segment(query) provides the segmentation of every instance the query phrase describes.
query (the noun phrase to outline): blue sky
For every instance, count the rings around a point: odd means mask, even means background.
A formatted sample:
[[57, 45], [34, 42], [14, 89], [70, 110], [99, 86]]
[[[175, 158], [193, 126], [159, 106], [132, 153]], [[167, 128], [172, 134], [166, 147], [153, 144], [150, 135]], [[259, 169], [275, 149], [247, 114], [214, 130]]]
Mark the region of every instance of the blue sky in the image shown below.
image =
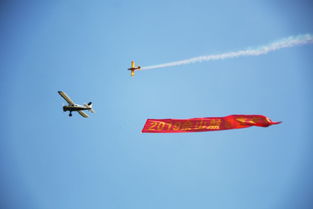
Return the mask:
[[[139, 72], [132, 79], [127, 70], [132, 59], [142, 66], [159, 64], [204, 55], [220, 53], [258, 46], [293, 35], [313, 33], [312, 4], [308, 1], [277, 1], [263, 0], [247, 1], [205, 0], [183, 1], [172, 0], [148, 1], [64, 1], [16, 1], [1, 3], [0, 14], [1, 39], [0, 82], [1, 105], [2, 109], [0, 158], [1, 208], [50, 209], [86, 208], [145, 209], [169, 208], [270, 209], [308, 209], [312, 207], [312, 137], [311, 119], [312, 115], [312, 45], [284, 49], [262, 56], [221, 60]], [[261, 114], [284, 123], [267, 128], [253, 128], [215, 132], [168, 134], [142, 134], [141, 130], [147, 118], [184, 118], [224, 116], [231, 114]], [[97, 112], [86, 119], [74, 113], [72, 118], [62, 111], [63, 99], [56, 93], [63, 89], [76, 103], [83, 104], [92, 101]]]

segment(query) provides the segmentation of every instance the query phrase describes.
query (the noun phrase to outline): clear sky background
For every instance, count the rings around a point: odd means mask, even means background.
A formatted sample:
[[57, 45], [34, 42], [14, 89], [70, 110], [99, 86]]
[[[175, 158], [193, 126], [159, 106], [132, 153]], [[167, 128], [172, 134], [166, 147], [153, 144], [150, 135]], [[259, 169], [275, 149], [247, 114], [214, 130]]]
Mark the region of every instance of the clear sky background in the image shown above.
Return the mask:
[[[293, 1], [251, 0], [161, 0], [155, 1], [133, 0], [77, 1], [61, 0], [57, 1], [1, 1], [0, 8], [0, 91], [1, 99], [0, 182], [0, 208], [9, 209], [98, 209], [102, 208], [119, 209], [209, 209], [309, 209], [313, 207], [312, 195], [313, 191], [312, 119], [313, 113], [312, 87], [313, 45], [308, 45], [280, 50], [263, 56], [235, 58], [139, 72], [132, 79], [127, 69], [132, 59], [142, 66], [160, 64], [192, 57], [226, 52], [259, 46], [288, 36], [313, 32], [313, 4], [308, 0]], [[142, 134], [141, 130], [147, 118], [184, 118], [224, 116], [232, 114], [262, 114], [282, 124], [265, 128], [253, 127], [245, 129], [212, 132], [169, 134]], [[70, 117], [62, 111], [63, 99], [56, 93], [63, 89], [78, 105], [92, 101], [97, 112], [86, 119], [75, 113]]]

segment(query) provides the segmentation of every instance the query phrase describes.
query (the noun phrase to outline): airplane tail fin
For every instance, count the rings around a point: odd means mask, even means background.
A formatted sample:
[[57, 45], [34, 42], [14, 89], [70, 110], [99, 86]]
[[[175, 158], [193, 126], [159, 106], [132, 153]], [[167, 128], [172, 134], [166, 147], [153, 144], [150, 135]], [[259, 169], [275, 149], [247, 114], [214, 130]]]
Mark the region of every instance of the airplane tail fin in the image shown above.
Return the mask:
[[92, 102], [88, 102], [90, 103], [83, 105], [86, 107], [91, 108], [87, 111], [93, 112], [91, 113], [95, 113], [95, 110], [91, 107], [93, 106]]

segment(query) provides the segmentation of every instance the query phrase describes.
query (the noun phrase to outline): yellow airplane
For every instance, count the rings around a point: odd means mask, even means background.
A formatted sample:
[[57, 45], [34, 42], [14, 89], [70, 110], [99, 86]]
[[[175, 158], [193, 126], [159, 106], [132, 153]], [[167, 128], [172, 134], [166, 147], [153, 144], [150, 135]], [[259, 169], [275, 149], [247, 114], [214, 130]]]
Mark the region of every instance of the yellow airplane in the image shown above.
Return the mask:
[[137, 70], [140, 70], [141, 68], [142, 67], [138, 66], [136, 68], [135, 63], [134, 61], [131, 61], [131, 67], [127, 69], [131, 71], [131, 76], [134, 76], [135, 75], [135, 71]]

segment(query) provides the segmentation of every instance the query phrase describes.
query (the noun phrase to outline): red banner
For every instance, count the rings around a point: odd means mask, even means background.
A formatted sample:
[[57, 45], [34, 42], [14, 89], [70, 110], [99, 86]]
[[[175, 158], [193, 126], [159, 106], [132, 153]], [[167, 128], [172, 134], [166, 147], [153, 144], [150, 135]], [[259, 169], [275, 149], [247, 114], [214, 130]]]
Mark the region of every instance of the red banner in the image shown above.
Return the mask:
[[278, 124], [282, 122], [272, 122], [269, 118], [262, 115], [232, 115], [224, 117], [209, 117], [203, 118], [181, 119], [148, 119], [146, 122], [142, 131], [144, 133], [170, 133], [189, 132], [193, 132], [212, 131], [233, 129], [246, 128], [252, 126], [267, 127], [274, 124]]

